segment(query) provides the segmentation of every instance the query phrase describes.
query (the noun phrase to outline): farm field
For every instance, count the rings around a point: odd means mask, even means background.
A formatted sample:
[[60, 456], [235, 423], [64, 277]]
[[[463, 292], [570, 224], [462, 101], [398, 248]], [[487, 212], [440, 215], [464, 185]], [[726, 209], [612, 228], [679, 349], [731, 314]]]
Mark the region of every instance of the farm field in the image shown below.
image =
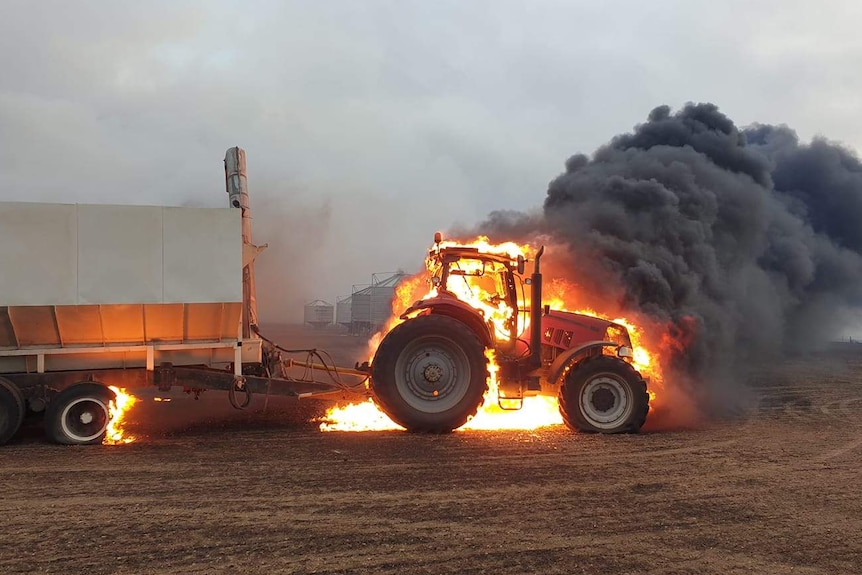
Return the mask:
[[[4, 488], [0, 504], [0, 574], [211, 573], [377, 573], [381, 574], [678, 573], [862, 573], [862, 499], [859, 494], [862, 441], [862, 355], [844, 353], [797, 359], [759, 373], [751, 387], [756, 400], [749, 411], [732, 420], [706, 422], [696, 428], [616, 436], [574, 434], [559, 426], [531, 431], [458, 432], [441, 436], [410, 435], [402, 432], [324, 433], [308, 420], [323, 413], [323, 404], [276, 398], [256, 398], [251, 410], [237, 413], [216, 392], [199, 400], [178, 396], [170, 404], [145, 404], [130, 417], [135, 443], [119, 446], [65, 447], [46, 443], [35, 420], [0, 451], [0, 479]], [[281, 344], [329, 347], [338, 361], [350, 365], [362, 357], [365, 342], [331, 333], [310, 334], [287, 328], [275, 331]]]

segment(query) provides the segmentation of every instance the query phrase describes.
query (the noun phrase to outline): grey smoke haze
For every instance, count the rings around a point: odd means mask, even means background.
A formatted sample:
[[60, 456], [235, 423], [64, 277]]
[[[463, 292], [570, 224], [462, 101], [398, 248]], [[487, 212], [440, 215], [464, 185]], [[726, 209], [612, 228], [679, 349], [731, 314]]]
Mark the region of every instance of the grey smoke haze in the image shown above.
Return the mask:
[[0, 200], [51, 201], [224, 206], [221, 160], [226, 149], [237, 144], [247, 149], [256, 239], [272, 246], [258, 261], [261, 316], [273, 320], [300, 318], [302, 303], [319, 297], [330, 300], [378, 272], [417, 269], [434, 230], [475, 223], [493, 209], [529, 210], [571, 150], [591, 150], [641, 120], [644, 112], [662, 102], [715, 101], [741, 125], [789, 123], [806, 140], [822, 132], [859, 150], [862, 77], [855, 73], [862, 61], [857, 29], [862, 6], [852, 1], [802, 2], [611, 1], [607, 2], [486, 0], [252, 1], [239, 4], [216, 0], [131, 2], [6, 0], [0, 30]]
[[719, 391], [739, 379], [742, 369], [753, 359], [779, 358], [783, 353], [816, 349], [857, 320], [862, 300], [862, 164], [853, 151], [821, 139], [802, 144], [791, 128], [757, 125], [741, 130], [713, 104], [690, 104], [673, 114], [668, 106], [657, 107], [632, 132], [615, 137], [590, 157], [580, 154], [568, 158], [564, 172], [550, 183], [541, 214], [497, 213], [479, 228], [495, 237], [515, 235], [526, 240], [540, 233], [568, 247], [567, 255], [555, 254], [555, 273], [573, 279], [590, 294], [611, 294], [615, 305], [638, 312], [667, 325], [688, 344], [674, 357], [672, 377]]

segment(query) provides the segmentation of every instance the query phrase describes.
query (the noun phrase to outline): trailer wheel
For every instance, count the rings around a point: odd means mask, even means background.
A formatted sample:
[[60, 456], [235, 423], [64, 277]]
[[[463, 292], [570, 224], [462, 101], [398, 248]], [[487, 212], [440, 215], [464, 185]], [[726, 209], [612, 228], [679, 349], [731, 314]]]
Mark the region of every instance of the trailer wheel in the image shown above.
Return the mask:
[[560, 389], [559, 400], [560, 411], [567, 426], [573, 430], [604, 433], [631, 433], [639, 431], [645, 422], [649, 408], [649, 398], [643, 378], [630, 364], [616, 357], [605, 355], [587, 357], [571, 368]]
[[116, 397], [113, 391], [100, 384], [94, 383], [79, 383], [64, 390], [55, 396], [48, 406], [45, 416], [46, 433], [52, 441], [67, 445], [84, 445], [101, 444], [111, 419], [109, 405]]
[[378, 406], [395, 422], [412, 432], [447, 433], [461, 426], [478, 411], [487, 388], [488, 373], [484, 347], [474, 332], [460, 321], [444, 315], [426, 315], [407, 320], [389, 332], [379, 346], [372, 364], [371, 388]]
[[20, 391], [16, 385], [3, 378], [0, 378], [0, 445], [4, 444], [16, 434], [25, 416], [25, 409], [23, 397]]

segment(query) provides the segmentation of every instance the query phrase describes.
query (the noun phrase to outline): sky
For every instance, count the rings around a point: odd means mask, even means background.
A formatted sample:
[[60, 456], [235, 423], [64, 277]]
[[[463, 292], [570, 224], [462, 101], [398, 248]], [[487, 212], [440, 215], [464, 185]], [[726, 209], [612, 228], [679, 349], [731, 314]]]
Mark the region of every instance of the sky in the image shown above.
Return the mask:
[[4, 0], [0, 35], [0, 200], [225, 207], [223, 162], [225, 151], [234, 145], [246, 149], [255, 241], [271, 245], [256, 263], [261, 321], [299, 321], [305, 302], [349, 295], [353, 285], [370, 283], [373, 272], [418, 271], [435, 232], [481, 221], [492, 209], [537, 210], [568, 156], [591, 151], [646, 119], [652, 109], [664, 103], [676, 109], [688, 102], [713, 102], [738, 125], [787, 124], [805, 141], [820, 135], [859, 152], [862, 145], [862, 39], [857, 30], [862, 4], [852, 1], [725, 1], [431, 0], [167, 2]]

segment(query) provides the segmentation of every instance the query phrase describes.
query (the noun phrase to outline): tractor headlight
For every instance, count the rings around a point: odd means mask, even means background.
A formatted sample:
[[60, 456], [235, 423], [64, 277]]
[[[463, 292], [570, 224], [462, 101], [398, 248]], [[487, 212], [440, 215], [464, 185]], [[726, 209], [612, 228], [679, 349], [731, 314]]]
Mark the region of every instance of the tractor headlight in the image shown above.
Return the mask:
[[625, 346], [621, 346], [617, 348], [617, 357], [624, 359], [629, 359], [633, 358], [633, 351], [631, 347]]

